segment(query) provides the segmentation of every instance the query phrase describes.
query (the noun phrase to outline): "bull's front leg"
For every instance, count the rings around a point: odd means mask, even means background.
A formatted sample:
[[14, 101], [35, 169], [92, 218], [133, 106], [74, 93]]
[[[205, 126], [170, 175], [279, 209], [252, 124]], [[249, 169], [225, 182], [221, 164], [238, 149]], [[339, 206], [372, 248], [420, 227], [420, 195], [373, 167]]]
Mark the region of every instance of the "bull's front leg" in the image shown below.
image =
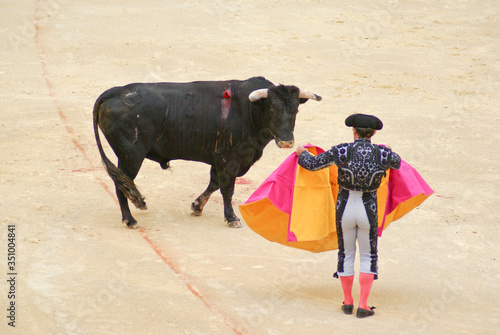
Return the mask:
[[219, 174], [219, 181], [221, 193], [223, 198], [224, 206], [224, 215], [229, 227], [232, 228], [241, 228], [242, 226], [239, 218], [235, 215], [232, 204], [232, 199], [234, 192], [234, 188], [236, 176], [225, 172]]

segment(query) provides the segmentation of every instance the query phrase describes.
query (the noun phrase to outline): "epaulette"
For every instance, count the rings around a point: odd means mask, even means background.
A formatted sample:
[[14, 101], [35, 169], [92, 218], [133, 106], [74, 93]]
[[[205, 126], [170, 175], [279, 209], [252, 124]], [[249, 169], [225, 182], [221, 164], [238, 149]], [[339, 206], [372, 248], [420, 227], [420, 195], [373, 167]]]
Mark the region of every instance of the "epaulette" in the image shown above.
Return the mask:
[[342, 166], [346, 164], [349, 160], [351, 152], [348, 149], [350, 145], [350, 143], [343, 143], [336, 146], [334, 147], [337, 149], [338, 157], [339, 161]]
[[378, 148], [379, 154], [377, 155], [377, 159], [381, 167], [385, 170], [389, 169], [390, 163], [390, 158], [392, 150], [389, 147], [381, 145], [377, 145], [374, 147]]

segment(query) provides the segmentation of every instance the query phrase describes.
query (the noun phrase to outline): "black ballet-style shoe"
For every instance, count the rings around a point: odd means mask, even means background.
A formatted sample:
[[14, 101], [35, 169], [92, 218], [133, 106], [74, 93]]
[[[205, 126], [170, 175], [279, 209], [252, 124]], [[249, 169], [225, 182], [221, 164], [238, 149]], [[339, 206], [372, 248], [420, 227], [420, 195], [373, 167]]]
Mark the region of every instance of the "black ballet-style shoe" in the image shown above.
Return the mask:
[[374, 307], [370, 307], [370, 309], [368, 310], [362, 308], [358, 308], [357, 310], [356, 317], [359, 318], [363, 318], [371, 316], [375, 314], [376, 313], [372, 310], [376, 308]]
[[346, 305], [344, 303], [341, 307], [341, 308], [345, 315], [346, 314], [351, 315], [353, 312], [354, 305]]

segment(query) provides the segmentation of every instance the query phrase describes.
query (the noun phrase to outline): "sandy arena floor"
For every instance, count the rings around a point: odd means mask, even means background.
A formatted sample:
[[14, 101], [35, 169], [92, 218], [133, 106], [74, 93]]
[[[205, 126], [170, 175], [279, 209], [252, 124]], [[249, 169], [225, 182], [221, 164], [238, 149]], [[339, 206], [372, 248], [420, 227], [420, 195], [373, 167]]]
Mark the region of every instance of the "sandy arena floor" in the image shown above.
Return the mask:
[[[293, 1], [136, 1], [2, 0], [0, 18], [0, 128], [0, 290], [0, 334], [321, 334], [497, 334], [500, 326], [500, 273], [499, 269], [500, 127], [500, 2], [491, 0]], [[200, 163], [175, 161], [167, 172], [152, 162], [146, 161], [136, 181], [148, 201], [149, 211], [133, 211], [143, 229], [129, 230], [122, 225], [112, 182], [102, 168], [92, 129], [92, 106], [97, 97], [108, 88], [135, 82], [244, 79], [261, 74], [275, 83], [292, 84], [318, 93], [324, 100], [301, 105], [295, 132], [297, 144], [312, 143], [324, 148], [351, 140], [352, 132], [343, 125], [345, 117], [353, 112], [374, 113], [384, 121], [384, 129], [374, 137], [374, 142], [388, 144], [419, 171], [435, 192], [422, 206], [391, 226], [380, 240], [380, 278], [374, 285], [369, 303], [377, 307], [375, 316], [361, 321], [340, 311], [343, 296], [339, 280], [333, 279], [337, 252], [314, 254], [268, 242], [246, 227], [235, 231], [224, 225], [221, 194], [214, 194], [201, 217], [190, 216], [190, 203], [207, 187], [209, 167]], [[237, 186], [234, 199], [236, 209], [292, 151], [279, 149], [271, 142], [261, 158]], [[8, 267], [9, 226], [15, 234], [15, 265]], [[10, 303], [15, 302], [15, 328], [9, 326]], [[106, 143], [107, 157], [116, 158]]]

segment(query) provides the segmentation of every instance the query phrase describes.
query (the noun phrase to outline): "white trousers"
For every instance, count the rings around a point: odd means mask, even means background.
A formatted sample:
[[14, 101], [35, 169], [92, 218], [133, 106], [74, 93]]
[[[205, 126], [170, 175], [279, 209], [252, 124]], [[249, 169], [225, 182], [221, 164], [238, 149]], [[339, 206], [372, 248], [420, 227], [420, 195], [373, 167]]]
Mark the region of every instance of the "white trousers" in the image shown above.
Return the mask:
[[358, 241], [360, 260], [360, 272], [376, 274], [375, 272], [370, 271], [371, 266], [370, 231], [370, 225], [364, 204], [362, 198], [363, 192], [359, 191], [349, 191], [349, 197], [341, 220], [345, 257], [343, 267], [344, 272], [338, 272], [338, 276], [350, 276], [354, 275], [354, 266], [356, 250], [356, 240]]

